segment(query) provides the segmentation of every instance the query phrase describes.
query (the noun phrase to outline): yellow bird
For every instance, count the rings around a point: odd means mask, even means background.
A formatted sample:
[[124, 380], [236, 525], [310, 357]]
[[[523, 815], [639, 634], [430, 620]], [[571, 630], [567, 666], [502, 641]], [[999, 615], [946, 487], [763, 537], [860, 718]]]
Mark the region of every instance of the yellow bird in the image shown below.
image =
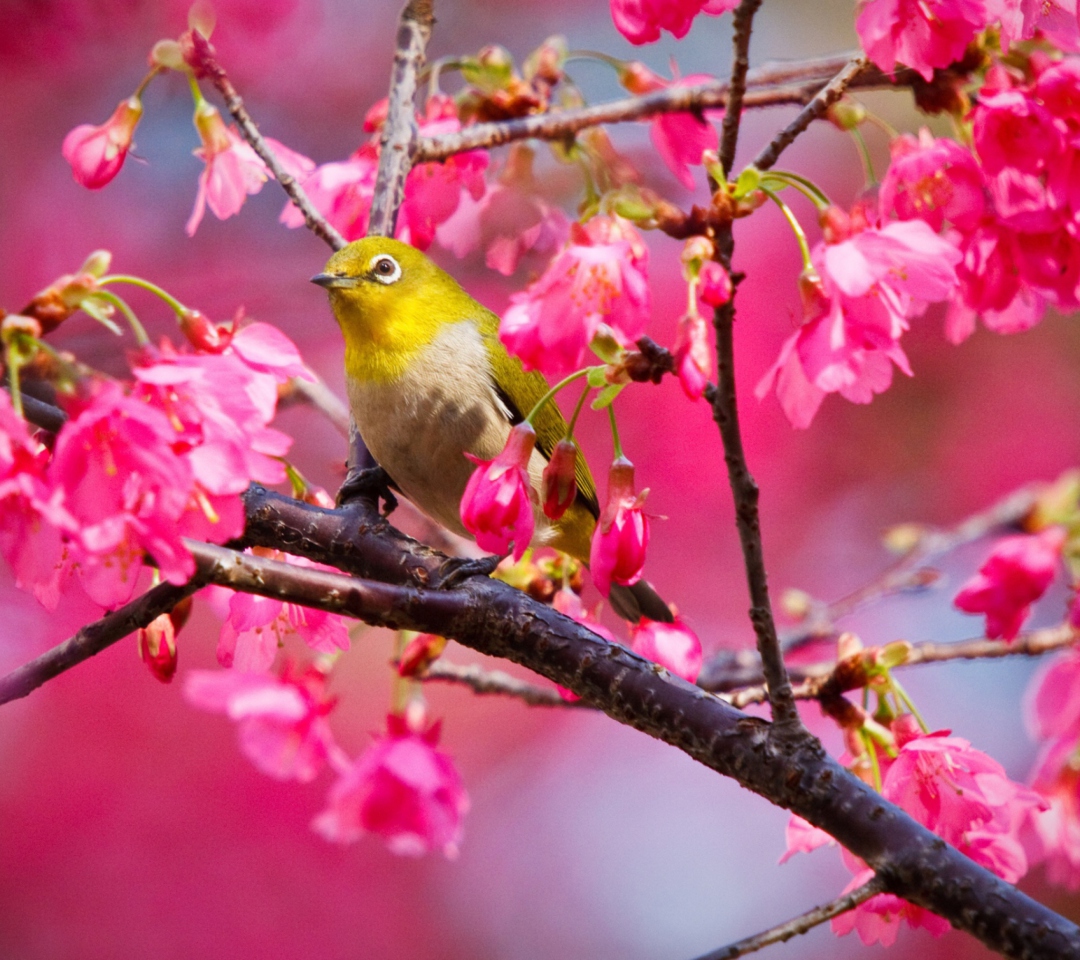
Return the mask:
[[[312, 281], [328, 290], [331, 307], [344, 335], [346, 377], [352, 414], [365, 445], [399, 490], [432, 519], [461, 536], [469, 536], [460, 518], [460, 501], [475, 466], [464, 454], [491, 461], [503, 450], [513, 424], [520, 423], [549, 388], [542, 374], [525, 371], [519, 360], [509, 355], [498, 337], [499, 318], [471, 297], [453, 278], [415, 248], [394, 239], [369, 236], [336, 252]], [[537, 508], [534, 543], [553, 546], [587, 565], [592, 535], [599, 511], [595, 485], [583, 457], [577, 457], [577, 499], [560, 519], [553, 523]], [[646, 581], [628, 587], [613, 585], [610, 597], [614, 609], [627, 619], [672, 620], [670, 610]], [[539, 492], [542, 473], [553, 448], [565, 436], [566, 424], [555, 404], [547, 403], [533, 421], [538, 440], [528, 468], [533, 488]]]

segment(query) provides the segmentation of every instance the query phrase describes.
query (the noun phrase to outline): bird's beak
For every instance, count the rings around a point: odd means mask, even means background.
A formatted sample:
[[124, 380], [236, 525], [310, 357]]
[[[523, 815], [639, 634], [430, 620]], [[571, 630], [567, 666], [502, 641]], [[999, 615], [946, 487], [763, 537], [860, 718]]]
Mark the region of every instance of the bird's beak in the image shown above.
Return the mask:
[[325, 273], [321, 273], [311, 277], [311, 282], [328, 289], [352, 287], [358, 284], [358, 278], [353, 277], [341, 276]]

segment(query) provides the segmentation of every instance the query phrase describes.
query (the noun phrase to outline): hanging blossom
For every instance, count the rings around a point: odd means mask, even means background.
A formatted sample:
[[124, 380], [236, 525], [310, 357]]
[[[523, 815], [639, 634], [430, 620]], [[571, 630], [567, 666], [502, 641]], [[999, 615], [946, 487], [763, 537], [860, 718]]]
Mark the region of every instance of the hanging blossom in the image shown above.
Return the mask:
[[525, 291], [511, 296], [511, 304], [503, 316], [499, 336], [509, 351], [520, 358], [527, 370], [538, 370], [556, 379], [580, 367], [602, 322], [628, 344], [643, 335], [650, 308], [647, 280], [648, 252], [638, 232], [630, 223], [617, 217], [595, 216], [585, 224], [572, 224], [569, 243], [558, 253], [542, 276]]
[[[218, 218], [223, 220], [239, 212], [247, 196], [257, 193], [272, 175], [260, 157], [231, 127], [227, 128], [217, 108], [201, 100], [195, 111], [195, 124], [203, 145], [193, 152], [206, 163], [200, 176], [195, 206], [185, 228], [188, 236], [193, 236], [202, 220], [207, 206]], [[265, 141], [288, 174], [302, 181], [316, 166], [313, 161], [293, 151], [274, 139], [266, 137]]]
[[[457, 154], [439, 163], [418, 164], [411, 169], [406, 179], [404, 195], [397, 220], [397, 237], [424, 251], [430, 246], [440, 226], [452, 217], [462, 202], [478, 201], [484, 196], [486, 188], [484, 177], [489, 161], [487, 151], [475, 150]], [[386, 116], [386, 103], [383, 99], [368, 112], [364, 126], [374, 136], [345, 161], [328, 163], [307, 171], [299, 180], [312, 203], [349, 242], [366, 236], [379, 159], [378, 135]], [[424, 114], [418, 117], [420, 136], [435, 136], [459, 131], [460, 127], [453, 99], [439, 94], [428, 100]], [[279, 220], [288, 228], [302, 227], [305, 221], [300, 210], [290, 203], [283, 210]]]
[[[244, 672], [265, 672], [272, 667], [279, 648], [289, 635], [297, 635], [311, 648], [324, 654], [349, 649], [350, 643], [345, 620], [339, 615], [276, 599], [215, 587], [208, 590], [210, 598], [225, 615], [217, 647], [217, 658], [221, 666]], [[271, 549], [255, 547], [248, 552], [268, 559], [280, 561], [302, 569], [336, 572], [332, 567]]]
[[71, 165], [74, 179], [88, 189], [100, 189], [110, 182], [120, 170], [132, 146], [134, 132], [143, 112], [142, 100], [135, 95], [119, 104], [113, 114], [105, 124], [98, 126], [83, 124], [74, 128], [65, 136], [62, 146], [62, 156]]
[[315, 818], [311, 826], [327, 840], [345, 844], [355, 841], [367, 832], [381, 837], [393, 853], [416, 856], [439, 849], [448, 857], [455, 857], [462, 837], [462, 822], [470, 804], [460, 775], [448, 755], [437, 749], [440, 723], [412, 722], [392, 714], [387, 719], [387, 731], [352, 763], [339, 764], [339, 777], [329, 792], [327, 808]]
[[326, 718], [337, 702], [326, 695], [326, 674], [312, 666], [299, 672], [286, 663], [280, 675], [232, 670], [222, 671], [192, 670], [185, 675], [184, 696], [193, 705], [201, 709], [226, 715], [236, 723], [241, 752], [262, 772], [277, 779], [311, 782], [331, 757], [340, 755]]
[[638, 45], [659, 40], [661, 30], [667, 30], [679, 40], [686, 35], [695, 17], [701, 13], [716, 16], [733, 9], [737, 6], [739, 0], [610, 0], [611, 13], [616, 27], [630, 42]]
[[[881, 794], [962, 853], [1012, 884], [1018, 881], [1030, 867], [1019, 835], [1029, 818], [1045, 808], [1045, 802], [1033, 791], [1009, 779], [999, 763], [946, 730], [923, 734], [914, 718], [905, 714], [891, 724], [897, 747], [897, 757], [881, 756]], [[856, 930], [865, 944], [891, 945], [896, 939], [901, 921], [939, 936], [951, 929], [948, 921], [890, 894], [880, 894], [832, 920], [833, 931], [841, 936]], [[788, 857], [795, 852], [805, 852], [833, 841], [829, 835], [794, 816], [788, 828]], [[867, 882], [874, 874], [861, 860], [844, 851], [845, 864], [855, 874], [845, 893]]]
[[514, 562], [519, 561], [532, 540], [535, 527], [534, 502], [536, 498], [529, 476], [529, 463], [536, 441], [536, 434], [530, 424], [522, 422], [512, 429], [504, 449], [494, 460], [486, 461], [467, 453], [466, 457], [477, 465], [467, 484], [460, 506], [460, 515], [465, 528], [472, 534], [481, 548], [494, 554], [506, 554], [512, 542]]
[[[718, 135], [711, 121], [722, 119], [723, 110], [709, 110], [701, 118], [689, 112], [675, 113], [657, 113], [650, 121], [650, 137], [659, 154], [673, 174], [686, 189], [694, 189], [695, 183], [689, 166], [701, 166], [703, 152], [718, 150]], [[640, 62], [629, 62], [620, 71], [620, 82], [631, 93], [638, 96], [665, 89], [687, 87], [715, 80], [708, 74], [698, 74], [666, 80]]]
[[893, 364], [910, 376], [910, 366], [899, 341], [913, 319], [921, 315], [929, 303], [947, 299], [957, 287], [956, 267], [961, 255], [952, 244], [940, 237], [922, 220], [896, 221], [873, 227], [861, 216], [848, 217], [833, 207], [826, 215], [826, 241], [817, 245], [812, 253], [813, 272], [805, 272], [799, 280], [806, 319], [782, 347], [779, 358], [755, 389], [759, 400], [775, 387], [781, 405], [794, 427], [807, 428], [827, 393], [838, 392], [851, 402], [866, 403], [891, 385]]
[[641, 579], [649, 537], [649, 522], [643, 508], [648, 489], [636, 495], [634, 484], [634, 467], [626, 458], [621, 456], [612, 463], [609, 475], [608, 500], [597, 522], [592, 538], [590, 554], [590, 570], [597, 589], [605, 596], [609, 595], [612, 584], [632, 585]]
[[659, 664], [691, 683], [696, 683], [704, 659], [700, 638], [677, 616], [672, 624], [643, 619], [633, 628], [631, 644], [633, 651]]
[[1051, 527], [1036, 535], [1006, 537], [999, 541], [977, 574], [963, 585], [953, 601], [964, 612], [986, 614], [986, 636], [1011, 641], [1017, 636], [1030, 611], [1031, 605], [1043, 595], [1053, 580], [1059, 563], [1066, 534], [1062, 527]]

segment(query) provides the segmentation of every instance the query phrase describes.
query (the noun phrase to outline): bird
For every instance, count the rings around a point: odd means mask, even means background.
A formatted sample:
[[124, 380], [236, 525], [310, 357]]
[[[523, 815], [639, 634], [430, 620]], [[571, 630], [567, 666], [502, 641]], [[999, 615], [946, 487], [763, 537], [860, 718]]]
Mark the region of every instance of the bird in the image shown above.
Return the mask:
[[[345, 340], [345, 371], [351, 413], [366, 447], [398, 490], [430, 518], [455, 533], [469, 537], [460, 517], [460, 502], [475, 465], [466, 455], [492, 461], [503, 449], [514, 425], [521, 422], [550, 387], [540, 372], [526, 371], [518, 359], [510, 355], [498, 337], [499, 318], [465, 291], [456, 280], [418, 249], [396, 239], [373, 236], [352, 242], [336, 252], [312, 282], [328, 290], [330, 305]], [[584, 457], [576, 458], [577, 497], [563, 516], [553, 523], [538, 510], [534, 542], [556, 548], [587, 565], [599, 508], [596, 489]], [[613, 583], [609, 599], [617, 612], [632, 623], [647, 618], [671, 623], [672, 611], [646, 580], [628, 586]], [[538, 438], [529, 465], [530, 484], [539, 491], [542, 472], [556, 444], [566, 435], [566, 422], [554, 403], [547, 403], [532, 421]]]

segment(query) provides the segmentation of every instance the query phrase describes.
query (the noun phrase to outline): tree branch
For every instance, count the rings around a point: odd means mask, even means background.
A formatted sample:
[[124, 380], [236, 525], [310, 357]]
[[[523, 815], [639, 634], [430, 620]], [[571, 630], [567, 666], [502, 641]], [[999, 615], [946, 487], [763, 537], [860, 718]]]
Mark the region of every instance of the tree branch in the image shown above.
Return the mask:
[[335, 251], [346, 245], [346, 241], [313, 205], [296, 179], [286, 172], [262, 136], [223, 68], [217, 60], [214, 48], [198, 30], [191, 30], [192, 45], [189, 63], [196, 71], [197, 75], [208, 77], [224, 99], [226, 107], [236, 122], [242, 136], [263, 161], [304, 217], [307, 228], [321, 238]]
[[730, 178], [737, 145], [749, 64], [749, 48], [754, 17], [763, 0], [741, 0], [733, 15], [733, 58], [727, 103], [723, 120], [719, 153], [719, 160], [725, 176]]
[[829, 83], [820, 90], [792, 122], [782, 129], [767, 146], [758, 153], [752, 164], [760, 170], [766, 170], [774, 165], [782, 151], [786, 148], [833, 104], [842, 98], [855, 79], [868, 67], [869, 61], [865, 54], [852, 59]]
[[24, 697], [49, 680], [93, 656], [169, 611], [180, 601], [193, 594], [207, 582], [202, 576], [202, 571], [198, 571], [188, 584], [179, 587], [169, 583], [158, 584], [140, 597], [93, 623], [84, 626], [74, 636], [0, 679], [0, 704]]
[[[600, 125], [644, 120], [659, 114], [677, 112], [699, 113], [704, 110], [728, 106], [728, 80], [717, 81], [686, 87], [674, 87], [644, 95], [577, 109], [552, 112], [504, 121], [475, 124], [454, 133], [418, 139], [414, 162], [438, 161], [472, 149], [487, 149], [523, 139], [566, 140], [581, 130]], [[743, 109], [793, 104], [804, 105], [859, 53], [855, 51], [840, 56], [768, 65], [748, 72]], [[905, 86], [915, 74], [908, 70], [899, 70], [895, 79], [887, 77], [875, 68], [870, 68], [850, 85], [861, 88]]]
[[884, 882], [876, 875], [865, 884], [827, 904], [812, 909], [786, 922], [755, 935], [733, 943], [701, 956], [696, 960], [731, 960], [759, 950], [774, 943], [784, 942], [852, 909], [884, 891]]
[[400, 16], [390, 89], [388, 112], [380, 143], [380, 159], [369, 217], [368, 236], [394, 236], [397, 213], [404, 196], [405, 180], [412, 166], [418, 133], [414, 101], [418, 76], [424, 65], [426, 47], [433, 24], [433, 0], [409, 0]]
[[502, 695], [516, 698], [531, 706], [562, 707], [592, 707], [581, 700], [565, 700], [557, 690], [528, 683], [499, 670], [484, 670], [476, 664], [466, 665], [453, 664], [439, 659], [429, 665], [426, 670], [414, 678], [423, 682], [442, 682], [466, 686], [479, 695]]

